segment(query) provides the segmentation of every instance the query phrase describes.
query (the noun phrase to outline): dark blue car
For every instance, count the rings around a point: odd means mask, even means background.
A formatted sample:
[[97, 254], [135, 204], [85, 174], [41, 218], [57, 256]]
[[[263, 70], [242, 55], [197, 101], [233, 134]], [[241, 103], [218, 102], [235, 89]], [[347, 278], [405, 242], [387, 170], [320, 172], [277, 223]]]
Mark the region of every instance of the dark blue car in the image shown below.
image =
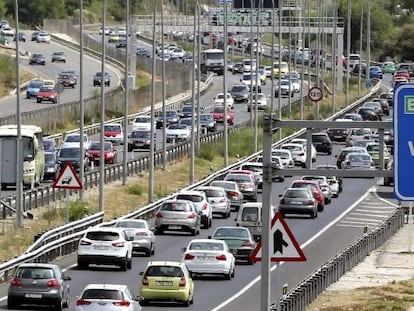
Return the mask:
[[371, 66], [370, 69], [370, 79], [382, 79], [383, 74], [382, 71], [381, 67], [377, 66]]

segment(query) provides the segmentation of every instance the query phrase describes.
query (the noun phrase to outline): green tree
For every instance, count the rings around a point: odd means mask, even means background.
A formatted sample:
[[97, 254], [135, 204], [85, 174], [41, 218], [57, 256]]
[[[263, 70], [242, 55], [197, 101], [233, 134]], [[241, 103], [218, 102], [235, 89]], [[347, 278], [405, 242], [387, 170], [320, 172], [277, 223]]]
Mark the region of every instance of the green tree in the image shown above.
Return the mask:
[[393, 56], [402, 61], [407, 60], [414, 61], [414, 43], [413, 39], [414, 35], [414, 25], [412, 22], [411, 24], [407, 24], [396, 30], [394, 36], [392, 36], [389, 42], [388, 46], [388, 50]]

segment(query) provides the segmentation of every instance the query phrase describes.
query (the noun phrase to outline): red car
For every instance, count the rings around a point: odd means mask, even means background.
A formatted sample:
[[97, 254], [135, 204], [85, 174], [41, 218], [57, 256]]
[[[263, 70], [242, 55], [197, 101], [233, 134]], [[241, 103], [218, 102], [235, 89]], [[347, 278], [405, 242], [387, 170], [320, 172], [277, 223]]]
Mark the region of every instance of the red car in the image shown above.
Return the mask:
[[[116, 150], [111, 142], [104, 142], [104, 160], [105, 164], [115, 164], [117, 161], [117, 150]], [[88, 157], [91, 163], [94, 163], [95, 165], [99, 164], [100, 154], [100, 144], [99, 142], [95, 142], [90, 145], [90, 147], [88, 150]]]
[[76, 79], [74, 75], [70, 74], [59, 74], [58, 79], [58, 83], [62, 85], [64, 87], [68, 87], [75, 88], [76, 83]]
[[400, 78], [404, 78], [408, 81], [406, 82], [410, 82], [410, 75], [408, 71], [404, 69], [402, 69], [397, 71], [396, 71], [393, 76], [393, 80], [395, 80]]
[[41, 103], [43, 101], [50, 101], [55, 104], [57, 103], [58, 99], [58, 93], [55, 87], [47, 86], [42, 86], [39, 90], [38, 94], [37, 95], [37, 103]]
[[[223, 105], [217, 105], [219, 106], [215, 106], [212, 112], [214, 120], [217, 122], [219, 122], [223, 123], [224, 121], [224, 113], [225, 113], [224, 109], [225, 109]], [[234, 113], [233, 109], [228, 107], [227, 110], [227, 123], [231, 125], [233, 125], [234, 121]]]
[[318, 181], [312, 180], [297, 180], [293, 181], [290, 187], [291, 188], [306, 188], [310, 189], [312, 193], [314, 198], [317, 200], [318, 204], [318, 212], [320, 212], [324, 210], [324, 196], [321, 189], [320, 188]]

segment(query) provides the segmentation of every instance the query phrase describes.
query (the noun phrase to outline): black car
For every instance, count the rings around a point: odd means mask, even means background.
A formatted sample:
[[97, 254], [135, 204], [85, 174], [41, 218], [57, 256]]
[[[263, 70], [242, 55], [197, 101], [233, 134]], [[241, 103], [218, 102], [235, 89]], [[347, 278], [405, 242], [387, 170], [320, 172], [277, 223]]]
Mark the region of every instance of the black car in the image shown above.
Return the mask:
[[54, 62], [61, 62], [65, 63], [66, 61], [66, 57], [65, 53], [61, 51], [56, 51], [58, 52], [53, 52], [51, 60], [52, 64]]
[[123, 40], [119, 40], [116, 44], [116, 48], [126, 48], [127, 44], [127, 40], [121, 39]]
[[381, 119], [377, 112], [372, 108], [366, 107], [361, 107], [355, 112], [359, 114], [360, 114], [363, 120], [366, 121], [381, 121]]
[[152, 55], [152, 53], [148, 48], [144, 47], [137, 47], [136, 51], [136, 55], [138, 56], [151, 57]]
[[93, 86], [99, 86], [103, 83], [101, 82], [104, 81], [104, 85], [109, 87], [111, 82], [109, 73], [105, 71], [103, 76], [102, 72], [98, 72], [94, 75], [93, 80]]
[[[19, 41], [26, 42], [26, 36], [23, 32], [19, 32], [17, 36], [18, 40]], [[15, 34], [13, 41], [16, 41], [16, 36]]]
[[60, 150], [58, 156], [58, 163], [61, 169], [65, 167], [66, 163], [70, 162], [75, 170], [75, 171], [79, 173], [83, 163], [83, 167], [84, 171], [88, 170], [89, 164], [89, 159], [87, 154], [85, 151], [85, 156], [82, 164], [81, 162], [80, 164], [80, 158], [81, 150], [79, 146], [73, 147], [75, 146], [66, 146], [64, 145]]
[[317, 151], [318, 152], [326, 153], [329, 155], [333, 154], [332, 153], [332, 149], [333, 145], [330, 138], [327, 133], [312, 133], [312, 143]]
[[235, 102], [247, 102], [249, 98], [250, 94], [250, 90], [248, 86], [244, 84], [239, 84], [233, 86], [230, 92]]
[[45, 57], [41, 54], [37, 53], [35, 53], [31, 55], [29, 60], [29, 64], [32, 65], [38, 64], [39, 65], [45, 65], [46, 63]]
[[[132, 131], [128, 137], [128, 152], [132, 152], [135, 149], [150, 149], [151, 147], [151, 131]], [[153, 138], [153, 145], [154, 151], [156, 148], [156, 144], [155, 135]]]
[[[184, 118], [191, 117], [192, 115], [192, 105], [184, 105], [181, 110], [179, 116], [180, 114], [180, 118]], [[197, 109], [195, 106], [195, 111], [197, 111]]]
[[329, 137], [332, 141], [345, 142], [348, 135], [349, 135], [350, 129], [348, 128], [331, 128], [327, 130], [327, 133]]
[[45, 152], [45, 161], [44, 176], [44, 180], [55, 180], [56, 178], [60, 168], [57, 159], [56, 152]]
[[239, 62], [240, 63], [235, 63], [232, 68], [232, 73], [234, 74], [238, 73], [242, 73], [244, 72], [243, 69], [243, 63]]
[[[174, 123], [178, 123], [179, 119], [179, 116], [177, 111], [173, 110], [168, 110], [166, 111], [165, 112], [165, 121], [166, 127], [170, 124]], [[164, 113], [162, 112], [156, 116], [156, 128], [159, 129], [163, 127], [164, 125]]]
[[37, 41], [38, 34], [41, 32], [38, 31], [34, 31], [31, 35], [31, 41]]
[[200, 123], [201, 129], [206, 129], [208, 133], [209, 132], [216, 132], [217, 130], [217, 126], [216, 122], [211, 114], [200, 114]]

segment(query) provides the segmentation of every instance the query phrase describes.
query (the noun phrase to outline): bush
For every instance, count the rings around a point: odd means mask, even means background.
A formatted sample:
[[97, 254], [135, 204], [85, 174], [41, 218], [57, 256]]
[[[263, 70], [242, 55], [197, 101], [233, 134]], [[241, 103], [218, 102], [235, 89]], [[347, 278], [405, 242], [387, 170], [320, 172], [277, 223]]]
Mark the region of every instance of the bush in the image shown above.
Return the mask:
[[143, 186], [136, 184], [137, 185], [132, 185], [127, 188], [127, 193], [130, 194], [139, 196], [146, 192], [146, 190]]

